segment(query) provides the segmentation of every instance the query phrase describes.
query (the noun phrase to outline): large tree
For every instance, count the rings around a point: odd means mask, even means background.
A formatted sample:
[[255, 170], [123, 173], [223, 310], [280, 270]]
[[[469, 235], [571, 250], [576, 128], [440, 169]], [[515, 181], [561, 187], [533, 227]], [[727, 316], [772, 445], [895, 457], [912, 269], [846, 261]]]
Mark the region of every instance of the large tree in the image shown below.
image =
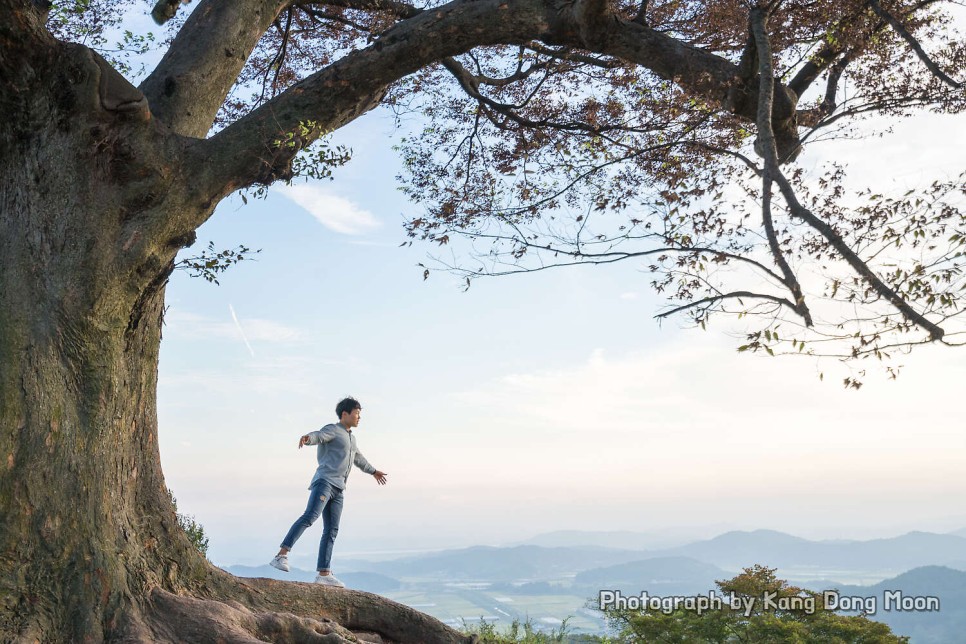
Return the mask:
[[[196, 230], [228, 194], [320, 172], [345, 159], [313, 143], [383, 102], [400, 111], [432, 104], [437, 123], [405, 146], [414, 195], [430, 204], [427, 216], [411, 223], [411, 231], [445, 241], [444, 229], [480, 235], [475, 225], [493, 221], [510, 228], [511, 257], [524, 258], [533, 238], [523, 227], [580, 204], [627, 219], [619, 234], [657, 242], [670, 265], [666, 287], [701, 310], [742, 299], [784, 306], [810, 326], [815, 316], [794, 269], [806, 257], [839, 258], [854, 274], [854, 282], [834, 277], [855, 299], [892, 308], [860, 324], [864, 346], [877, 346], [878, 323], [915, 341], [949, 339], [944, 327], [959, 304], [958, 250], [964, 221], [948, 196], [962, 187], [954, 182], [926, 189], [927, 202], [874, 203], [856, 216], [838, 206], [834, 176], [807, 200], [795, 194], [807, 187], [791, 167], [809, 131], [870, 110], [897, 115], [922, 105], [950, 111], [963, 109], [962, 87], [948, 73], [964, 68], [964, 47], [948, 34], [943, 2], [896, 0], [624, 3], [601, 0], [458, 0], [412, 5], [398, 0], [202, 0], [183, 21], [173, 0], [155, 6], [156, 19], [172, 19], [164, 57], [136, 88], [122, 74], [129, 60], [108, 44], [136, 3], [87, 1], [54, 5], [28, 0], [0, 0], [0, 564], [0, 637], [26, 641], [337, 641], [351, 629], [378, 632], [397, 641], [452, 641], [458, 634], [411, 610], [364, 594], [234, 578], [209, 565], [180, 530], [161, 473], [157, 441], [156, 384], [165, 288], [179, 250], [193, 243]], [[753, 224], [731, 221], [701, 200], [740, 178], [737, 167], [751, 168], [762, 202]], [[689, 263], [748, 265], [767, 286], [706, 295]], [[933, 251], [933, 257], [893, 276], [869, 264], [876, 242], [897, 242]], [[575, 259], [593, 259], [581, 236], [586, 218], [578, 222]], [[763, 238], [767, 254], [757, 254], [746, 234]], [[130, 33], [123, 41], [136, 49], [151, 42]], [[854, 89], [846, 101], [836, 91], [846, 77]], [[773, 185], [781, 195], [782, 210], [772, 203]], [[640, 203], [662, 204], [644, 213]]]

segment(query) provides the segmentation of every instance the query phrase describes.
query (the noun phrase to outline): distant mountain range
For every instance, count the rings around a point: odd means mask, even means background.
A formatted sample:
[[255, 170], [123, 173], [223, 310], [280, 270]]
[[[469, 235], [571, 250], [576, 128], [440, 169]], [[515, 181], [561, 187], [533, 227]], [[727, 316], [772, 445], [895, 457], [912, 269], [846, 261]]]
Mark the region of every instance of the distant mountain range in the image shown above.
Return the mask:
[[337, 562], [342, 570], [375, 571], [392, 577], [416, 580], [444, 580], [457, 579], [475, 581], [532, 581], [572, 576], [582, 570], [621, 563], [641, 558], [642, 552], [592, 547], [556, 547], [522, 546], [504, 547], [476, 546], [470, 548], [451, 550], [384, 561], [344, 560]]
[[811, 541], [772, 530], [757, 530], [752, 532], [735, 531], [726, 533], [709, 540], [696, 542], [676, 548], [648, 551], [647, 555], [656, 557], [685, 556], [732, 570], [758, 563], [780, 568], [801, 568], [891, 571], [895, 573], [917, 567], [929, 565], [948, 565], [961, 562], [966, 558], [966, 538], [955, 535], [920, 532], [912, 532], [896, 537], [863, 541]]
[[[938, 566], [928, 566], [914, 569], [872, 586], [836, 586], [841, 596], [876, 597], [878, 611], [871, 618], [888, 624], [896, 634], [910, 636], [912, 644], [945, 644], [966, 641], [966, 572]], [[901, 591], [903, 597], [939, 597], [940, 611], [917, 611], [885, 610], [885, 592]]]
[[[882, 577], [923, 566], [936, 565], [959, 567], [966, 561], [966, 538], [954, 535], [913, 532], [892, 538], [863, 541], [812, 541], [771, 530], [732, 531], [711, 539], [660, 550], [631, 550], [595, 546], [547, 547], [531, 545], [507, 547], [480, 546], [405, 557], [386, 561], [339, 560], [339, 570], [375, 572], [391, 577], [418, 580], [456, 579], [497, 582], [520, 582], [570, 578], [581, 572], [650, 559], [685, 558], [716, 567], [726, 574], [757, 563], [781, 569], [809, 570], [835, 581], [837, 571], [868, 571]], [[852, 578], [843, 573], [838, 582]]]
[[716, 566], [686, 557], [658, 557], [588, 570], [577, 574], [573, 581], [573, 590], [583, 595], [595, 595], [601, 590], [620, 590], [627, 595], [637, 595], [645, 589], [652, 595], [658, 596], [699, 594], [715, 588], [715, 581], [729, 578], [734, 575]]

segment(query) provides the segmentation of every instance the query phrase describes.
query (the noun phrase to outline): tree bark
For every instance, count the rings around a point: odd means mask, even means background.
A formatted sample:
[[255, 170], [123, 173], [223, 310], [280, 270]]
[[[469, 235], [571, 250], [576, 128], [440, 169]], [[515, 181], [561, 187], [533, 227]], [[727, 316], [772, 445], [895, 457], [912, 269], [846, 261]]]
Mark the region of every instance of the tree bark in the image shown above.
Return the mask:
[[184, 232], [183, 220], [204, 221], [214, 207], [192, 199], [183, 162], [189, 141], [152, 117], [143, 96], [89, 49], [52, 40], [29, 4], [2, 0], [0, 8], [0, 97], [5, 117], [0, 124], [0, 558], [0, 640], [32, 642], [149, 642], [358, 641], [352, 631], [375, 633], [392, 642], [457, 642], [466, 638], [421, 613], [366, 593], [261, 580], [239, 580], [210, 565], [190, 543], [177, 523], [161, 471], [157, 439], [156, 388], [165, 288], [177, 251], [194, 239]]

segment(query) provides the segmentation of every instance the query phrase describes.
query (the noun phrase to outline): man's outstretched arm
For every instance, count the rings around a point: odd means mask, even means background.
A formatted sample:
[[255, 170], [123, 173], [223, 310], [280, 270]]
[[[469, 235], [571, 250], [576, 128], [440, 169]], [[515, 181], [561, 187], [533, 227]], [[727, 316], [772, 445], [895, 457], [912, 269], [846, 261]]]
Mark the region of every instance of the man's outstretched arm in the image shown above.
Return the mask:
[[354, 464], [363, 471], [374, 476], [377, 482], [381, 485], [385, 485], [387, 482], [387, 474], [378, 470], [368, 462], [366, 458], [357, 450], [354, 457]]
[[333, 440], [333, 434], [324, 428], [323, 429], [309, 433], [300, 437], [298, 446], [300, 450], [305, 445], [316, 445], [320, 443], [324, 443]]

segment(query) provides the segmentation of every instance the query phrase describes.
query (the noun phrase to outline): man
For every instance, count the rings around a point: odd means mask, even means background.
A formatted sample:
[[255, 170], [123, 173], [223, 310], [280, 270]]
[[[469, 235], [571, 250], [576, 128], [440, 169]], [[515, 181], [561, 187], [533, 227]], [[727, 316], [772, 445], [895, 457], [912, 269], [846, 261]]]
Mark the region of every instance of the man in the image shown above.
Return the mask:
[[323, 520], [323, 532], [320, 543], [315, 583], [340, 587], [344, 587], [343, 583], [332, 574], [330, 566], [333, 547], [338, 531], [343, 504], [343, 494], [352, 464], [374, 477], [379, 485], [386, 485], [387, 474], [374, 468], [358, 450], [352, 429], [358, 426], [361, 418], [361, 403], [350, 397], [339, 402], [335, 410], [340, 423], [327, 425], [320, 430], [302, 436], [299, 440], [299, 450], [305, 445], [318, 445], [317, 453], [318, 467], [309, 487], [310, 494], [306, 510], [295, 522], [283, 540], [279, 552], [269, 564], [287, 573], [290, 569], [287, 555], [304, 531], [321, 515]]

